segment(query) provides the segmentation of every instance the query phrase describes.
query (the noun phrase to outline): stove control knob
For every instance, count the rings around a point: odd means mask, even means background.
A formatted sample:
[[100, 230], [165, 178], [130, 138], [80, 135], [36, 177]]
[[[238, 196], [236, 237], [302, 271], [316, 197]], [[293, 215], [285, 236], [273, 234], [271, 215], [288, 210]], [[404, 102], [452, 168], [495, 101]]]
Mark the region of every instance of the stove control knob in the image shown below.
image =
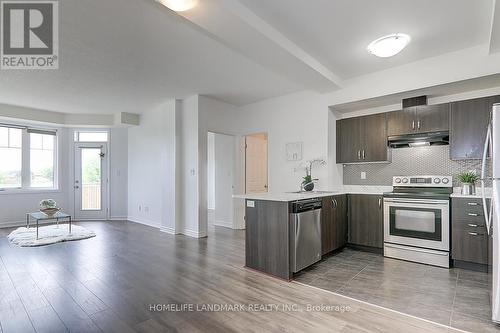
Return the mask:
[[441, 183], [441, 179], [439, 178], [434, 178], [433, 182], [436, 184], [440, 184]]
[[442, 181], [443, 184], [448, 184], [449, 183], [449, 179], [447, 178], [443, 178]]
[[399, 183], [397, 184], [401, 183], [401, 178], [395, 178], [395, 183]]
[[406, 184], [408, 183], [408, 178], [403, 178], [402, 181], [405, 185]]

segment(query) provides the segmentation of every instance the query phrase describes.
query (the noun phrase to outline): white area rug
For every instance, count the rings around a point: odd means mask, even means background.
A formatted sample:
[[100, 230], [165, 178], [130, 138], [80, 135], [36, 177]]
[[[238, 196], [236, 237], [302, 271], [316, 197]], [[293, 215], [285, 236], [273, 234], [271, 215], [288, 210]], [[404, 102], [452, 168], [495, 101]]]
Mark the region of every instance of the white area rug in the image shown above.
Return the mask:
[[28, 230], [26, 227], [21, 227], [11, 232], [7, 237], [10, 242], [22, 247], [29, 247], [47, 245], [60, 242], [78, 240], [90, 238], [96, 236], [94, 232], [78, 225], [72, 225], [72, 232], [70, 235], [68, 224], [61, 224], [57, 225], [39, 226], [39, 238], [36, 240], [36, 227], [31, 226]]

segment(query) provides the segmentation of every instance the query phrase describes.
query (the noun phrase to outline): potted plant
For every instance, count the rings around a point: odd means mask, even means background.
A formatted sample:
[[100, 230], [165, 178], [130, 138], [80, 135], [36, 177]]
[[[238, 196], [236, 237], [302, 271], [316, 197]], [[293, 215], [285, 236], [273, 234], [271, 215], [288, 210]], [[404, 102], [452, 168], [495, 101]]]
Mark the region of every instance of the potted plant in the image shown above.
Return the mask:
[[303, 180], [301, 184], [301, 189], [305, 190], [306, 191], [312, 191], [314, 188], [314, 181], [319, 180], [317, 179], [313, 179], [312, 176], [312, 169], [314, 165], [324, 165], [326, 162], [322, 159], [318, 158], [316, 159], [310, 160], [306, 162], [305, 170], [307, 175], [303, 177]]
[[464, 195], [474, 195], [475, 193], [475, 183], [479, 180], [479, 176], [476, 171], [477, 170], [471, 170], [469, 171], [463, 172], [458, 175], [458, 180], [461, 182], [462, 186], [461, 193]]
[[40, 211], [44, 213], [48, 216], [52, 216], [57, 212], [60, 210], [57, 206], [57, 204], [55, 200], [51, 199], [45, 199], [41, 201], [40, 200], [39, 207]]

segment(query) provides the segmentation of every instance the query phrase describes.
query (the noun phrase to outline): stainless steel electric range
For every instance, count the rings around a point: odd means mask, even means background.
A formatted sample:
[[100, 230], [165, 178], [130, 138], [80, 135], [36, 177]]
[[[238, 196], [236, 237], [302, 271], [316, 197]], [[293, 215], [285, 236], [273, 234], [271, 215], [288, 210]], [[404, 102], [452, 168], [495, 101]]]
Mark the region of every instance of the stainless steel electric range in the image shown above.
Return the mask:
[[393, 180], [393, 192], [384, 193], [384, 256], [449, 268], [450, 262], [450, 195], [453, 191], [452, 178], [448, 176], [395, 176]]

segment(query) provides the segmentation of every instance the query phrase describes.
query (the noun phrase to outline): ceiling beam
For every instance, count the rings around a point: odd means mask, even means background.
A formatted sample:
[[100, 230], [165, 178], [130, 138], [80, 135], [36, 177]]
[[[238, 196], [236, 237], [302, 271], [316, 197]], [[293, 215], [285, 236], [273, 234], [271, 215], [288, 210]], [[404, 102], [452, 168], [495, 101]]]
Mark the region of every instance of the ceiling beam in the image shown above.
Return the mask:
[[500, 0], [493, 0], [492, 15], [491, 21], [490, 40], [490, 44], [489, 53], [492, 54], [500, 51]]
[[341, 80], [336, 74], [299, 46], [242, 4], [237, 0], [205, 0], [200, 2], [198, 6], [188, 11], [177, 13], [205, 31], [208, 35], [256, 62], [261, 65], [268, 68], [278, 74], [304, 86], [305, 89], [311, 89], [320, 92], [327, 92], [341, 88]]

